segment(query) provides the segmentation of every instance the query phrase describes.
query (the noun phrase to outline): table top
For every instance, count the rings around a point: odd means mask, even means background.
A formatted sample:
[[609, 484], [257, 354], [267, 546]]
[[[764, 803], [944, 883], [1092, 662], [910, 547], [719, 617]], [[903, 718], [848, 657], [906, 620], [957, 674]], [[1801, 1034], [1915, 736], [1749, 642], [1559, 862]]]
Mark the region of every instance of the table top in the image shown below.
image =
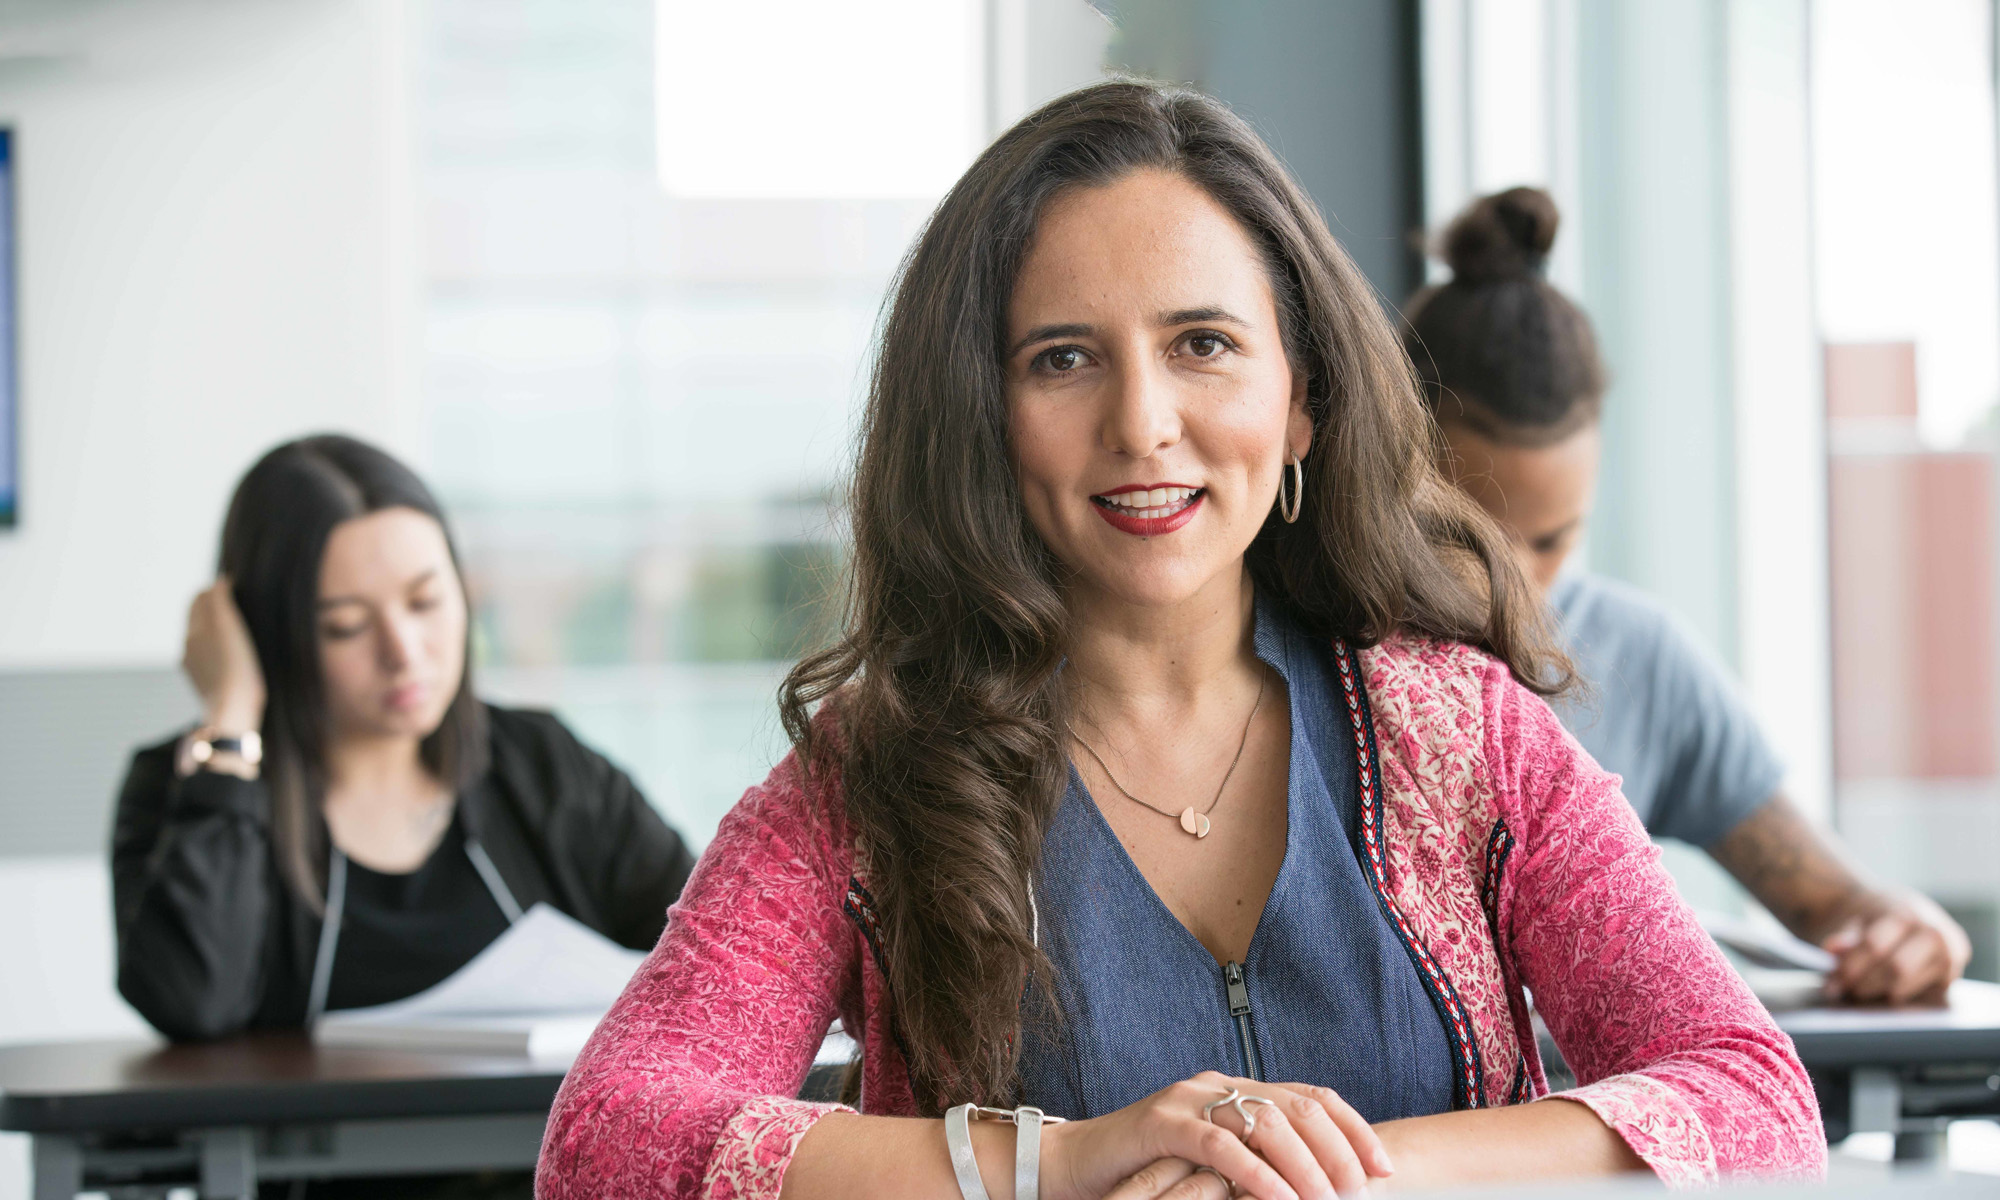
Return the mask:
[[1773, 1012], [1776, 1023], [1792, 1037], [1802, 1062], [1810, 1069], [1926, 1064], [1943, 1062], [2000, 1061], [2000, 985], [1962, 979], [1953, 985], [1946, 1007], [1871, 1008], [1867, 1007], [1811, 1007]]
[[[139, 1040], [0, 1045], [0, 1131], [45, 1132], [546, 1112], [563, 1077], [563, 1066], [519, 1057], [318, 1047], [302, 1034], [251, 1034], [213, 1043], [175, 1045]], [[1809, 1069], [2000, 1060], [2000, 985], [1964, 980], [1954, 986], [1948, 1008], [1802, 1008], [1775, 1014]]]
[[0, 1131], [48, 1132], [464, 1115], [546, 1113], [563, 1078], [563, 1066], [520, 1057], [316, 1047], [304, 1034], [251, 1034], [213, 1043], [176, 1045], [139, 1040], [0, 1045]]

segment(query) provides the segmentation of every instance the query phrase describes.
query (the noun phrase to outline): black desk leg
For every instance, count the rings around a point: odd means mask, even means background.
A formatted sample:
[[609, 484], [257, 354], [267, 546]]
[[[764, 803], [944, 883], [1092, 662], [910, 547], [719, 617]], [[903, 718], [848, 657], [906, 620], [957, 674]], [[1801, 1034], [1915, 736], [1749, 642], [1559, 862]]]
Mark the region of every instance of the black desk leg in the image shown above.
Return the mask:
[[1942, 1122], [1938, 1122], [1934, 1128], [1916, 1129], [1900, 1131], [1895, 1134], [1893, 1158], [1898, 1164], [1931, 1164], [1942, 1165], [1946, 1156], [1947, 1131]]
[[58, 1135], [38, 1134], [32, 1138], [33, 1177], [32, 1188], [33, 1200], [73, 1200], [82, 1189], [83, 1175], [83, 1154], [80, 1146], [72, 1139]]

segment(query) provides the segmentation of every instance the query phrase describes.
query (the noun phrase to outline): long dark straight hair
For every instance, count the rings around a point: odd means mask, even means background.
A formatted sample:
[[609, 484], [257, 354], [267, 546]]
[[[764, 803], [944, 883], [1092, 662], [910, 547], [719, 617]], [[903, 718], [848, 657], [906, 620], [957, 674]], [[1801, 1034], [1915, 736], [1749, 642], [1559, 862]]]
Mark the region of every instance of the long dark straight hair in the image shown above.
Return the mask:
[[[258, 461], [237, 485], [224, 523], [219, 564], [252, 636], [266, 683], [262, 770], [271, 798], [274, 847], [280, 871], [293, 890], [317, 911], [323, 909], [328, 836], [321, 808], [326, 782], [325, 755], [330, 727], [320, 663], [317, 606], [323, 553], [335, 527], [346, 520], [391, 508], [408, 508], [432, 517], [445, 529], [455, 571], [460, 567], [439, 502], [414, 473], [387, 453], [348, 436], [320, 435], [281, 444]], [[438, 778], [462, 791], [487, 768], [487, 716], [473, 692], [469, 624], [467, 654], [460, 684], [439, 726], [421, 741], [422, 761]]]
[[1239, 221], [1265, 255], [1289, 358], [1304, 377], [1315, 433], [1299, 522], [1270, 518], [1248, 552], [1256, 586], [1285, 601], [1317, 634], [1368, 645], [1402, 629], [1475, 644], [1498, 656], [1526, 685], [1549, 692], [1567, 681], [1567, 665], [1542, 628], [1538, 605], [1497, 527], [1433, 467], [1430, 421], [1407, 360], [1373, 290], [1333, 239], [1317, 209], [1253, 132], [1221, 104], [1195, 93], [1135, 82], [1105, 82], [1059, 98], [1025, 118], [984, 152], [942, 202], [905, 261], [883, 326], [849, 499], [855, 543], [844, 633], [834, 646], [800, 662], [780, 696], [785, 725], [810, 772], [840, 784], [879, 914], [887, 977], [919, 1104], [928, 1112], [966, 1100], [998, 1104], [1014, 1092], [1024, 982], [1049, 967], [1035, 944], [1029, 878], [1066, 781], [1063, 695], [1057, 676], [1070, 639], [1060, 565], [1027, 521], [1010, 459], [1003, 364], [1007, 312], [1017, 274], [1051, 198], [1150, 168], [1175, 172], [1202, 187]]

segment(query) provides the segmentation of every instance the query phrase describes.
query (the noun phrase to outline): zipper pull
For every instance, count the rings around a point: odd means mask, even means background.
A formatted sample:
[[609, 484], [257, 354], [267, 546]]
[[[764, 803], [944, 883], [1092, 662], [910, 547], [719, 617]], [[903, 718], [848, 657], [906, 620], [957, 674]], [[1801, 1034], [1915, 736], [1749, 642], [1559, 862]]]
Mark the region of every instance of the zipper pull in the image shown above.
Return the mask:
[[1240, 1017], [1248, 1015], [1251, 1010], [1243, 966], [1237, 962], [1231, 961], [1224, 965], [1224, 974], [1231, 1016]]

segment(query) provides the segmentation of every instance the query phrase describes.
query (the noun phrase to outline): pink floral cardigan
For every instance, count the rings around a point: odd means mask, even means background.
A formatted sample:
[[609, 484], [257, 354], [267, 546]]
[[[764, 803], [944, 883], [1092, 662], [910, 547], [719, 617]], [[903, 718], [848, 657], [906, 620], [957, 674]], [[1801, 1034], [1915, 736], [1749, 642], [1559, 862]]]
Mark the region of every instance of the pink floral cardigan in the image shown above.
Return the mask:
[[[1523, 990], [1529, 990], [1582, 1085], [1561, 1095], [1588, 1105], [1667, 1183], [1688, 1186], [1735, 1174], [1817, 1176], [1825, 1170], [1825, 1143], [1814, 1095], [1793, 1047], [1696, 925], [1617, 786], [1500, 663], [1463, 645], [1402, 637], [1339, 659], [1360, 756], [1364, 866], [1446, 1018], [1462, 1108], [1526, 1102], [1547, 1093]], [[547, 1200], [614, 1197], [775, 1198], [798, 1139], [832, 1107], [793, 1099], [834, 1016], [862, 1043], [863, 1111], [910, 1116], [915, 1104], [896, 1038], [864, 868], [858, 868], [835, 784], [806, 782], [790, 757], [728, 814], [674, 910], [664, 937], [598, 1029], [561, 1088], [543, 1144], [536, 1191]]]

